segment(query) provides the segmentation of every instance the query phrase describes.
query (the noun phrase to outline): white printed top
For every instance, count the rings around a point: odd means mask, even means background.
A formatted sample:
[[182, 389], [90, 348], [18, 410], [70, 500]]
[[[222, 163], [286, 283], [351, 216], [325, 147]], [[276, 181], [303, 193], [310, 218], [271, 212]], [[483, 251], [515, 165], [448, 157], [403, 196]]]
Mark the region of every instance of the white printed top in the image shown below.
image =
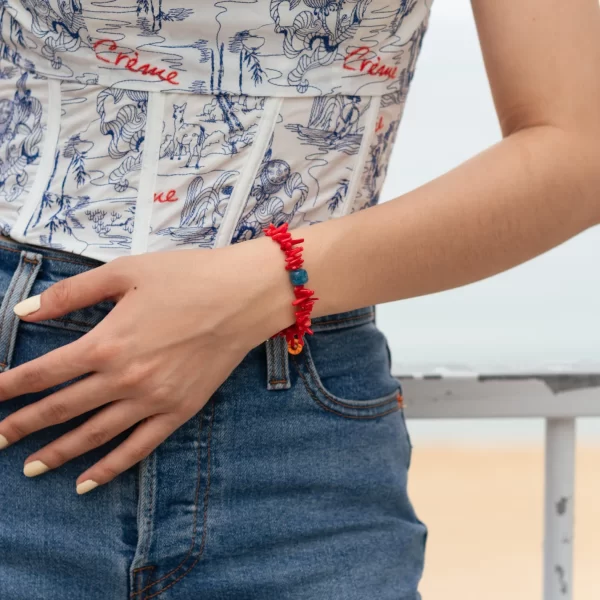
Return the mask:
[[0, 0], [0, 232], [18, 241], [84, 255], [106, 262], [122, 255], [189, 247], [215, 248], [259, 236], [270, 221], [300, 227], [376, 205], [429, 17], [431, 0], [119, 0]]

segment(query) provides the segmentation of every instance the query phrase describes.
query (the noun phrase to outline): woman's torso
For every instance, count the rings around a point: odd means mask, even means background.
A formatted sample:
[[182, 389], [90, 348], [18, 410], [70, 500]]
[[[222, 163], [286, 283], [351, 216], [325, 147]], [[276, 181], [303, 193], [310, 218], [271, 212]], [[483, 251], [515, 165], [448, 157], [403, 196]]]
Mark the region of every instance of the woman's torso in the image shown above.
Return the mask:
[[118, 4], [111, 0], [0, 0], [0, 232], [18, 241], [61, 249], [107, 262], [120, 255], [178, 248], [217, 247], [256, 237], [269, 222], [277, 221], [300, 227], [363, 209], [377, 202], [428, 19], [431, 0], [124, 0]]

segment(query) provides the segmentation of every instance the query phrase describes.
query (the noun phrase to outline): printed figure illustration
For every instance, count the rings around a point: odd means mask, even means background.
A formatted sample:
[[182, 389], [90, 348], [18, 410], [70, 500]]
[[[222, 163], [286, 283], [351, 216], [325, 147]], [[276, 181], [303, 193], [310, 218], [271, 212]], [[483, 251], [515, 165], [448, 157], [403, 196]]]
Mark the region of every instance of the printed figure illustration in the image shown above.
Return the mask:
[[[72, 89], [63, 91], [63, 111], [84, 110], [91, 117], [82, 133], [73, 134], [64, 141], [55, 156], [52, 172], [43, 195], [25, 230], [38, 228], [40, 244], [61, 249], [65, 236], [77, 239], [87, 238], [86, 243], [91, 241], [128, 248], [133, 230], [137, 189], [131, 182], [132, 177], [140, 171], [147, 110], [147, 92], [110, 88], [94, 88], [96, 95], [94, 103], [88, 102], [83, 107], [79, 101], [87, 86], [72, 84]], [[103, 194], [97, 194], [102, 187]], [[95, 232], [91, 240], [90, 232]]]
[[399, 120], [394, 120], [389, 124], [385, 130], [377, 134], [371, 147], [365, 165], [363, 177], [363, 188], [361, 192], [363, 201], [356, 209], [363, 209], [374, 205], [378, 202], [381, 185], [387, 171], [387, 163], [386, 156], [392, 144], [399, 125]]
[[168, 235], [174, 240], [176, 245], [191, 244], [208, 248], [212, 246], [233, 189], [232, 182], [240, 173], [234, 171], [225, 171], [218, 178], [213, 186], [206, 186], [203, 177], [199, 176], [194, 179], [188, 187], [184, 204], [180, 217], [179, 227], [170, 227], [157, 231], [156, 235]]
[[[108, 149], [110, 157], [116, 160], [123, 159], [109, 175], [109, 180], [117, 192], [123, 192], [129, 187], [128, 174], [141, 169], [142, 154], [141, 149], [146, 123], [147, 93], [116, 88], [106, 88], [99, 93], [97, 99], [97, 112], [100, 117], [99, 129], [102, 134], [109, 137], [110, 141]], [[117, 113], [114, 119], [110, 119], [108, 115], [118, 105]], [[123, 99], [128, 99], [132, 101], [124, 104]]]
[[16, 91], [12, 100], [0, 99], [0, 201], [13, 202], [21, 197], [28, 183], [29, 177], [27, 170], [30, 165], [38, 161], [43, 134], [42, 119], [42, 103], [31, 94], [31, 90], [27, 87], [28, 73], [23, 73], [16, 83]]
[[[348, 202], [352, 211], [377, 203], [390, 151], [428, 23], [431, 0], [0, 0], [0, 81], [6, 86], [0, 98], [0, 230], [8, 232], [25, 206], [28, 211], [24, 233], [38, 244], [70, 249], [106, 260], [130, 251], [147, 127], [158, 127], [159, 138], [148, 167], [157, 174], [148, 233], [148, 247], [193, 244], [207, 248], [213, 243], [236, 185], [240, 182], [241, 215], [234, 228], [233, 242], [256, 237], [270, 220], [287, 220], [292, 226], [312, 224], [342, 212]], [[161, 122], [147, 124], [148, 97], [161, 92], [166, 104]], [[381, 97], [380, 112], [367, 132], [366, 117], [373, 97]], [[41, 173], [43, 190], [33, 203], [25, 202], [35, 176]], [[260, 131], [272, 141], [261, 162], [252, 152], [258, 140], [261, 154], [267, 139], [257, 138]], [[46, 126], [59, 137], [44, 138]], [[369, 136], [365, 155], [358, 152]], [[49, 166], [39, 172], [40, 160]], [[53, 120], [46, 124], [46, 110]], [[279, 111], [265, 112], [266, 105]]]
[[196, 106], [196, 114], [189, 112], [191, 102], [173, 101], [171, 117], [163, 123], [163, 134], [159, 155], [161, 160], [158, 167], [159, 180], [165, 177], [163, 185], [176, 188], [178, 178], [186, 188], [186, 197], [181, 211], [179, 227], [163, 227], [154, 233], [158, 235], [169, 236], [176, 245], [191, 244], [207, 248], [213, 243], [229, 200], [240, 174], [246, 163], [244, 157], [235, 157], [240, 154], [247, 156], [256, 135], [264, 107], [264, 98], [239, 95], [220, 94], [203, 98], [203, 103]]
[[[270, 148], [265, 155], [256, 177], [249, 196], [244, 214], [237, 226], [232, 241], [237, 242], [257, 237], [262, 234], [262, 230], [271, 222], [276, 223], [289, 222], [304, 203], [308, 195], [309, 189], [302, 181], [302, 176], [296, 172], [292, 173], [290, 166], [286, 161], [272, 158], [272, 152]], [[285, 212], [285, 207], [289, 207], [289, 212]]]
[[32, 19], [31, 30], [36, 36], [43, 40], [42, 55], [50, 61], [53, 68], [58, 70], [62, 67], [63, 61], [59, 54], [63, 52], [74, 52], [80, 49], [81, 44], [90, 45], [91, 40], [84, 21], [80, 0], [63, 1], [58, 3], [58, 10], [54, 9], [47, 0], [20, 0], [23, 6], [30, 14]]
[[188, 168], [192, 166], [198, 169], [202, 167], [201, 159], [217, 154], [232, 155], [239, 153], [243, 148], [252, 144], [257, 127], [257, 116], [263, 110], [264, 99], [221, 94], [214, 97], [202, 106], [202, 111], [193, 117], [185, 115], [189, 103], [173, 104], [172, 120], [163, 124], [163, 136], [159, 155], [161, 159], [167, 157], [171, 160], [185, 162], [180, 168]]
[[187, 155], [188, 159], [185, 166], [189, 167], [193, 159], [196, 158], [195, 167], [197, 170], [200, 165], [200, 157], [203, 145], [207, 137], [206, 130], [202, 125], [185, 122], [184, 114], [187, 106], [187, 102], [182, 105], [173, 104], [173, 123], [171, 133], [166, 135], [160, 153], [161, 158], [169, 156], [172, 161], [177, 155], [178, 160], [182, 160], [182, 156]]
[[362, 130], [359, 132], [359, 122], [361, 114], [360, 107], [360, 98], [356, 96], [341, 96], [325, 97], [321, 96], [314, 99], [307, 126], [299, 124], [289, 124], [285, 127], [297, 133], [300, 139], [307, 144], [313, 145], [323, 151], [336, 150], [352, 155], [357, 153], [362, 139]]
[[309, 84], [305, 77], [308, 71], [316, 68], [330, 65], [335, 59], [340, 44], [354, 36], [363, 19], [370, 0], [271, 0], [271, 14], [276, 26], [275, 31], [283, 35], [283, 49], [287, 59], [297, 59], [296, 66], [288, 75], [288, 82], [302, 93], [306, 92]]
[[[401, 48], [412, 35], [412, 29], [426, 22], [431, 0], [217, 0], [198, 2], [194, 0], [132, 0], [128, 2], [108, 0], [0, 0], [0, 54], [25, 69], [28, 65], [40, 74], [57, 75], [89, 83], [95, 76], [105, 84], [116, 85], [113, 73], [123, 72], [123, 81], [156, 80], [156, 72], [164, 69], [163, 87], [177, 85], [178, 89], [200, 93], [256, 93], [267, 96], [270, 88], [287, 88], [297, 94], [306, 94], [310, 89], [318, 94], [367, 94], [362, 88], [374, 82], [387, 91], [394, 91], [406, 48]], [[251, 11], [252, 19], [238, 18], [244, 10]], [[95, 52], [94, 43], [103, 42], [100, 53]], [[166, 74], [172, 71], [178, 75], [169, 79]], [[84, 67], [88, 58], [92, 61], [89, 68]], [[136, 70], [133, 63], [146, 68]], [[120, 52], [128, 58], [119, 58]]]

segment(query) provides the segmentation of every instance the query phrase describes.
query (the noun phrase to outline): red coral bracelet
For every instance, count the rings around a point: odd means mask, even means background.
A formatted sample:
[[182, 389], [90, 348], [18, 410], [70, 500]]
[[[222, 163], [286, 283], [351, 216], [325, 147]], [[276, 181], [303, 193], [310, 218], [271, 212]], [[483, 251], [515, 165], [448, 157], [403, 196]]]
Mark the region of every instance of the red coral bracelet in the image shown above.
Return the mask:
[[314, 334], [310, 327], [311, 323], [310, 314], [317, 299], [311, 295], [315, 292], [303, 286], [308, 280], [308, 273], [302, 268], [303, 262], [302, 254], [303, 247], [296, 245], [302, 243], [305, 239], [293, 239], [288, 230], [288, 224], [285, 223], [278, 227], [271, 223], [264, 231], [265, 235], [270, 237], [279, 244], [286, 257], [286, 268], [289, 272], [290, 279], [294, 287], [295, 300], [291, 304], [295, 308], [296, 322], [292, 325], [271, 337], [285, 336], [289, 354], [300, 354], [304, 345], [304, 334]]

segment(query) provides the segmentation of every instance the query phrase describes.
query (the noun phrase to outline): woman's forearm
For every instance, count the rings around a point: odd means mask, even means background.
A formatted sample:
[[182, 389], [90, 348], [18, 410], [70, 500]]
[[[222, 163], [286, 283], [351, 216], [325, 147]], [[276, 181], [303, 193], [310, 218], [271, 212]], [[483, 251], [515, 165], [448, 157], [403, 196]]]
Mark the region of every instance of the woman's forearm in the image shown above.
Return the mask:
[[533, 258], [597, 223], [600, 212], [600, 152], [595, 142], [584, 142], [552, 126], [539, 126], [518, 131], [460, 166], [425, 185], [396, 199], [345, 217], [296, 230], [295, 234], [305, 238], [304, 248], [305, 264], [310, 276], [310, 286], [319, 297], [313, 314], [317, 316], [436, 292], [480, 280]]

